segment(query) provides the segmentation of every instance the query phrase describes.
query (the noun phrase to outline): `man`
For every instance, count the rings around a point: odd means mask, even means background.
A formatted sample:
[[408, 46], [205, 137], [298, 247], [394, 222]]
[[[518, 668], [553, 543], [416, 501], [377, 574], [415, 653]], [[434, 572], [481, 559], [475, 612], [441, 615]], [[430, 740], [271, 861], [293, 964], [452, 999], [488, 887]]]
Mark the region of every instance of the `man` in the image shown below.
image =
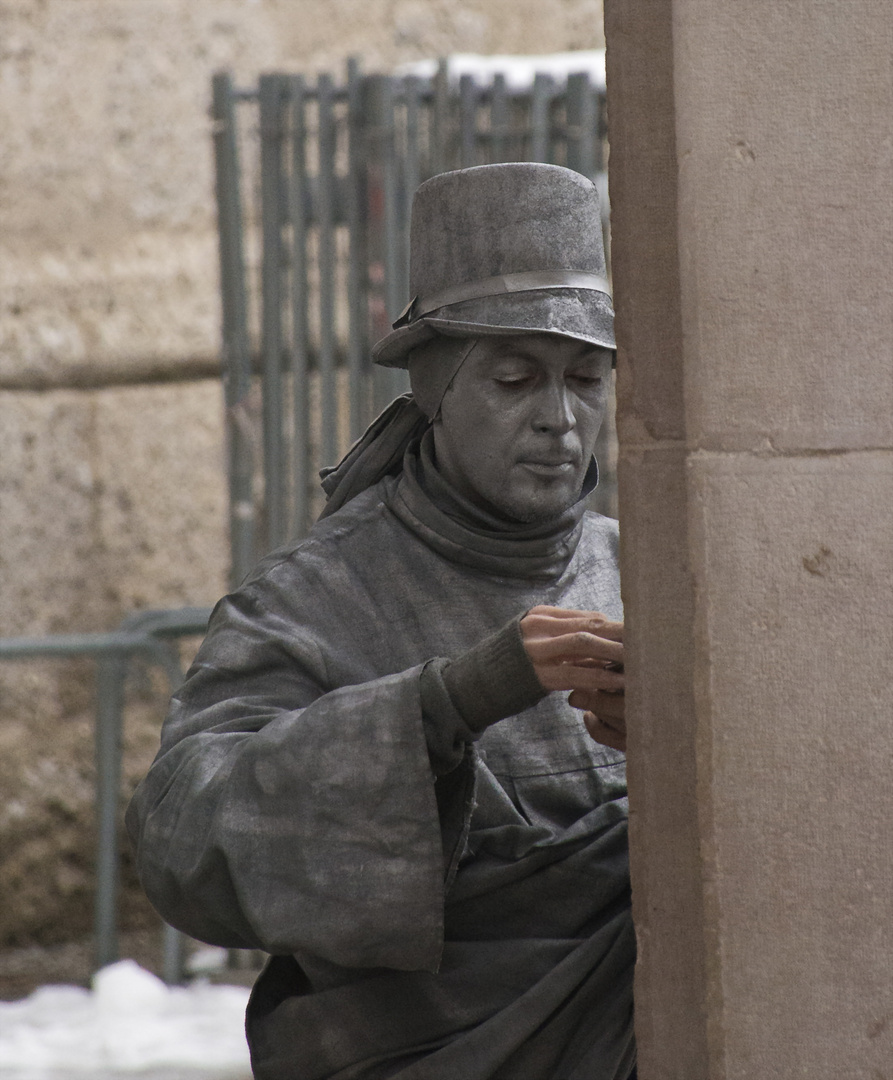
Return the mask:
[[215, 612], [206, 640], [165, 724], [161, 750], [128, 813], [146, 891], [167, 920], [201, 940], [273, 954], [248, 1007], [247, 1027], [255, 1075], [264, 1080], [371, 1080], [627, 1080], [634, 1068], [631, 985], [634, 956], [626, 849], [622, 651], [615, 522], [584, 511], [583, 500], [598, 478], [592, 451], [604, 411], [614, 343], [595, 188], [579, 174], [544, 164], [506, 164], [447, 173], [422, 184], [414, 201], [411, 245], [414, 300], [375, 351], [377, 362], [408, 367], [413, 394], [394, 402], [325, 480], [327, 510], [307, 539], [275, 551]]

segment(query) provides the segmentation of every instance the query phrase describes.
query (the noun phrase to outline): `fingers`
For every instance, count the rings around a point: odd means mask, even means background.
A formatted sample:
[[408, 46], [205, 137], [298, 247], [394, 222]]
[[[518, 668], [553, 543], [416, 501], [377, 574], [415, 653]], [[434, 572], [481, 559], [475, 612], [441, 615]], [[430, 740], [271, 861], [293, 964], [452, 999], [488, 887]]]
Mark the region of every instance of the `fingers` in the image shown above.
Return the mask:
[[602, 666], [583, 666], [570, 663], [557, 662], [540, 664], [534, 661], [534, 669], [545, 690], [586, 691], [593, 695], [600, 690], [617, 694], [623, 691], [625, 684], [625, 678], [623, 673], [611, 671]]
[[625, 731], [625, 698], [623, 694], [598, 692], [593, 693], [576, 690], [569, 695], [568, 702], [572, 707], [595, 714], [601, 721], [621, 731]]
[[601, 722], [598, 716], [590, 712], [586, 712], [583, 717], [584, 723], [591, 737], [596, 741], [618, 751], [626, 753], [626, 733], [618, 731]]
[[545, 689], [571, 691], [568, 700], [572, 707], [584, 710], [584, 723], [591, 737], [600, 743], [622, 752], [626, 752], [625, 711], [623, 661], [623, 623], [610, 620], [601, 612], [583, 611], [540, 605], [531, 609], [520, 623], [524, 646]]
[[536, 605], [529, 610], [528, 615], [547, 615], [557, 617], [576, 617], [580, 615], [580, 611], [573, 609], [568, 609], [547, 605]]
[[608, 663], [622, 664], [623, 660], [623, 646], [620, 642], [603, 638], [585, 630], [581, 629], [555, 637], [532, 636], [523, 640], [527, 651], [534, 663], [559, 662], [566, 662], [578, 660], [599, 660]]
[[618, 693], [624, 689], [623, 662], [623, 624], [609, 620], [603, 613], [574, 611], [545, 605], [532, 608], [521, 621], [520, 626], [524, 646], [542, 686], [547, 690], [584, 691], [591, 694], [601, 691]]
[[522, 621], [522, 630], [526, 626], [537, 635], [556, 636], [579, 630], [617, 641], [623, 641], [623, 623], [611, 620], [600, 612], [571, 610], [544, 605], [540, 605], [531, 609]]
[[[622, 624], [610, 621], [599, 612], [572, 612], [557, 608], [538, 607], [533, 609], [522, 619], [520, 627], [524, 646], [544, 687], [551, 690], [560, 689], [620, 690], [623, 686], [622, 680], [615, 677], [623, 663]], [[567, 666], [576, 670], [569, 671], [547, 671], [551, 667]], [[603, 677], [598, 671], [613, 668], [610, 679]], [[581, 673], [580, 668], [591, 668], [593, 674], [587, 677]]]

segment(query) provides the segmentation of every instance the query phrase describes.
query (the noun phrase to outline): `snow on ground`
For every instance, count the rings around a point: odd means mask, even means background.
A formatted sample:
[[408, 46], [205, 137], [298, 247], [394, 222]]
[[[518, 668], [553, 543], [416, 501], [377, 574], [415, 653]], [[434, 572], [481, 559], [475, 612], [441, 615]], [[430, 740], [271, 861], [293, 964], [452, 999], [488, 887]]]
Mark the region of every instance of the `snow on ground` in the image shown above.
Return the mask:
[[44, 986], [20, 1001], [0, 1003], [0, 1077], [7, 1080], [243, 1080], [251, 1076], [244, 1026], [244, 1014], [249, 992], [246, 988], [197, 982], [187, 987], [170, 987], [129, 959], [104, 968], [94, 976], [92, 991], [75, 986]]
[[[496, 73], [504, 73], [507, 87], [512, 90], [528, 89], [533, 83], [535, 74], [550, 74], [558, 85], [565, 83], [569, 74], [588, 72], [593, 85], [601, 89], [605, 89], [605, 50], [581, 50], [544, 55], [498, 55], [452, 54], [447, 59], [448, 76], [451, 82], [457, 82], [463, 74], [471, 74], [478, 86], [490, 86]], [[397, 75], [415, 75], [425, 78], [433, 77], [437, 69], [437, 62], [432, 59], [402, 64], [396, 70]]]

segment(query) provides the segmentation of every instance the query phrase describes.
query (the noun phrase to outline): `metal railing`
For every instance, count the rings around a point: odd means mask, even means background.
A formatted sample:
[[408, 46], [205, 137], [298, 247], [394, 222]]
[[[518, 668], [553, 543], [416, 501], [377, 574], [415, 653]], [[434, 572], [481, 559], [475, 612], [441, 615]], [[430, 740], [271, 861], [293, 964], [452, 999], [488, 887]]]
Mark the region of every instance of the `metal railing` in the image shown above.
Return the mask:
[[[509, 160], [536, 160], [565, 165], [597, 180], [604, 175], [606, 129], [603, 92], [584, 71], [560, 82], [539, 74], [528, 89], [511, 89], [503, 74], [480, 86], [469, 74], [452, 82], [442, 61], [435, 77], [363, 75], [351, 60], [343, 84], [323, 73], [313, 83], [299, 75], [265, 74], [254, 90], [237, 89], [227, 73], [213, 77], [213, 107], [223, 328], [223, 355], [229, 442], [230, 518], [234, 584], [262, 553], [290, 538], [304, 535], [322, 504], [315, 473], [335, 460], [392, 398], [408, 388], [404, 372], [372, 367], [369, 346], [387, 332], [408, 298], [408, 231], [412, 194], [422, 180], [448, 169]], [[607, 427], [601, 449], [603, 483], [596, 508], [611, 513], [614, 479]]]
[[[137, 655], [163, 669], [173, 694], [184, 679], [177, 650], [173, 646], [173, 639], [205, 633], [210, 615], [210, 608], [185, 608], [176, 610], [145, 610], [130, 615], [112, 632], [0, 639], [0, 661], [22, 661], [30, 659], [93, 657], [97, 660], [95, 721], [96, 799], [96, 890], [94, 908], [94, 956], [97, 969], [118, 959], [117, 907], [119, 887], [119, 806], [122, 770], [121, 756], [125, 681], [130, 660]], [[163, 944], [163, 973], [167, 982], [177, 983], [183, 975], [183, 937], [165, 924]]]

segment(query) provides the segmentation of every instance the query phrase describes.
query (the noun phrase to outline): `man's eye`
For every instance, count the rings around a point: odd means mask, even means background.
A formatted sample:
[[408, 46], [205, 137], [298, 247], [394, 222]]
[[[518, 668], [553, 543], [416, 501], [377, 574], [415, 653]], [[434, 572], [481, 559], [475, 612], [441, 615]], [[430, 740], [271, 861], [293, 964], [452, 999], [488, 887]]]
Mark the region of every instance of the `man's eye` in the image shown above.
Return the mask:
[[571, 378], [580, 385], [587, 388], [596, 388], [602, 384], [602, 377], [597, 375], [590, 375], [583, 373], [576, 373], [571, 375]]
[[530, 381], [531, 376], [525, 375], [514, 375], [510, 376], [501, 376], [495, 377], [494, 381], [500, 386], [511, 388], [522, 386]]

